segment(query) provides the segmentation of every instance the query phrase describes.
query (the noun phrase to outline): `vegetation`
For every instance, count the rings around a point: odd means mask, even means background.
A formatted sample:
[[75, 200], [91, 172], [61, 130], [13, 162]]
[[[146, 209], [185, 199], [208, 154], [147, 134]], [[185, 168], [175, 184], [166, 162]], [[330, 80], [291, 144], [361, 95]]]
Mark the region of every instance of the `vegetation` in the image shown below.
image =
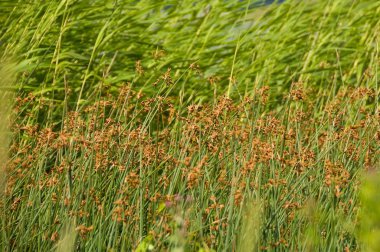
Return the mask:
[[305, 1], [290, 0], [280, 4], [259, 7], [258, 1], [94, 1], [86, 0], [30, 1], [0, 2], [0, 70], [2, 97], [0, 104], [1, 176], [1, 233], [0, 246], [2, 251], [73, 251], [167, 251], [362, 251], [377, 251], [380, 246], [376, 236], [380, 224], [376, 190], [380, 160], [379, 58], [380, 2], [367, 0]]

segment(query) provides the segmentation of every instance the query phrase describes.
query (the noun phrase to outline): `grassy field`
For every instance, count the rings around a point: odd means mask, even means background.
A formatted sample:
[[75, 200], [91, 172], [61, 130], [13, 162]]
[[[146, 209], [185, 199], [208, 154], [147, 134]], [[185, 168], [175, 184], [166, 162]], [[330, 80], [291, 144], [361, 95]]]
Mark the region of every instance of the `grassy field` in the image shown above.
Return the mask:
[[332, 251], [380, 251], [380, 215], [378, 185], [380, 181], [380, 139], [379, 76], [380, 2], [369, 0], [300, 1], [289, 0], [284, 3], [252, 8], [258, 1], [154, 1], [28, 0], [30, 1], [0, 1], [0, 158], [1, 218], [0, 251]]

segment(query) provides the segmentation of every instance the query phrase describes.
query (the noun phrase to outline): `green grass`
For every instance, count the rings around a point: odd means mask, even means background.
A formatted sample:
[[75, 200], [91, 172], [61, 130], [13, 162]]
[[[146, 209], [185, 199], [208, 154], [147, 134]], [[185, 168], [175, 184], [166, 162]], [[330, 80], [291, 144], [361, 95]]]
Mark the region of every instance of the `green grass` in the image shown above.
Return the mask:
[[[124, 1], [73, 1], [21, 1], [3, 18], [0, 57], [20, 55], [20, 69], [25, 74], [19, 80], [17, 87], [50, 100], [54, 105], [64, 97], [64, 87], [62, 83], [67, 82], [73, 92], [71, 100], [74, 104], [96, 99], [96, 90], [103, 84], [115, 92], [121, 83], [132, 81], [151, 94], [156, 93], [151, 84], [170, 67], [175, 76], [185, 75], [176, 89], [180, 102], [209, 100], [214, 88], [218, 94], [227, 92], [234, 97], [251, 95], [255, 87], [270, 84], [273, 88], [273, 106], [279, 103], [281, 94], [286, 93], [293, 81], [301, 81], [321, 89], [331, 88], [333, 77], [341, 85], [377, 87], [375, 81], [363, 82], [364, 73], [375, 72], [378, 56], [378, 37], [380, 4], [376, 1], [289, 1], [283, 4], [257, 9], [247, 9], [249, 1], [202, 1], [194, 5], [192, 0], [178, 2], [156, 1], [138, 1], [134, 4]], [[197, 63], [202, 71], [202, 76], [186, 75], [186, 70], [191, 63]], [[135, 75], [135, 63], [138, 59], [145, 70], [145, 75]], [[213, 88], [207, 79], [213, 76], [220, 79]], [[170, 4], [170, 8], [163, 11]]]
[[[250, 9], [248, 1], [171, 1], [66, 1], [38, 1], [0, 2], [0, 64], [1, 89], [15, 92], [14, 104], [1, 99], [0, 114], [8, 114], [5, 104], [13, 104], [11, 120], [12, 136], [1, 131], [0, 140], [12, 138], [7, 159], [7, 143], [0, 154], [0, 163], [6, 163], [6, 185], [2, 196], [1, 251], [40, 251], [131, 251], [259, 251], [376, 251], [378, 243], [371, 233], [378, 226], [378, 220], [370, 214], [374, 208], [376, 182], [369, 180], [361, 187], [363, 173], [378, 171], [380, 148], [378, 65], [378, 51], [380, 4], [375, 1], [287, 1], [282, 4]], [[16, 65], [5, 64], [8, 58], [16, 59]]]

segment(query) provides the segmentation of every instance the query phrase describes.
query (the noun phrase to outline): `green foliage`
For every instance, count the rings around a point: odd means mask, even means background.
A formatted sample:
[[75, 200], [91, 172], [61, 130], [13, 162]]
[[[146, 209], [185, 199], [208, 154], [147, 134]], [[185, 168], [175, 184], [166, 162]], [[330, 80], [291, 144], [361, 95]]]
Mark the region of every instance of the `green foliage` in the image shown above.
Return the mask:
[[238, 239], [238, 246], [237, 251], [256, 251], [259, 249], [260, 239], [260, 232], [262, 229], [262, 203], [259, 202], [261, 201], [249, 199], [244, 206], [241, 223], [241, 230]]
[[75, 222], [71, 220], [67, 220], [65, 224], [62, 229], [61, 233], [58, 238], [59, 238], [59, 240], [56, 246], [56, 251], [59, 252], [68, 252], [75, 251], [75, 242], [77, 235], [76, 231], [75, 230]]
[[[378, 214], [376, 182], [369, 178], [360, 186], [362, 170], [377, 170], [380, 156], [378, 54], [380, 2], [369, 0], [304, 1], [288, 0], [284, 4], [250, 8], [257, 1], [196, 1], [56, 0], [48, 1], [0, 1], [0, 129], [6, 129], [10, 118], [13, 136], [0, 132], [0, 165], [5, 164], [2, 198], [0, 249], [6, 251], [132, 251], [260, 251], [333, 251], [378, 250]], [[14, 104], [3, 97], [4, 90], [18, 93]], [[17, 64], [5, 63], [12, 56]]]
[[365, 175], [363, 180], [363, 184], [361, 188], [361, 200], [362, 206], [360, 212], [360, 228], [359, 233], [363, 247], [363, 251], [380, 251], [380, 242], [378, 237], [380, 236], [380, 208], [379, 204], [380, 198], [378, 190], [378, 186], [380, 179], [378, 172], [374, 174]]
[[[13, 97], [12, 92], [9, 87], [13, 82], [15, 77], [14, 66], [12, 62], [3, 60], [5, 61], [0, 61], [0, 144], [0, 195], [0, 220], [1, 224], [0, 229], [0, 241], [6, 241], [7, 237], [4, 230], [6, 216], [4, 215], [5, 211], [6, 200], [5, 193], [7, 173], [6, 168], [6, 164], [8, 157], [8, 152], [9, 144], [11, 139], [10, 124], [11, 110], [13, 103]], [[0, 242], [0, 249], [5, 251], [6, 245], [2, 242]]]
[[[0, 58], [15, 54], [23, 68], [17, 83], [18, 88], [37, 94], [50, 100], [57, 105], [65, 95], [64, 82], [72, 92], [70, 99], [73, 103], [96, 99], [94, 93], [101, 86], [107, 85], [113, 91], [124, 82], [133, 82], [151, 95], [156, 92], [152, 85], [160, 75], [170, 67], [174, 76], [181, 76], [192, 63], [198, 64], [203, 73], [199, 76], [185, 75], [176, 89], [181, 101], [189, 99], [197, 101], [209, 100], [214, 88], [218, 94], [227, 93], [232, 96], [251, 95], [254, 89], [263, 85], [273, 86], [273, 106], [280, 101], [280, 95], [286, 93], [292, 82], [297, 81], [322, 89], [336, 89], [340, 85], [377, 87], [373, 79], [379, 77], [375, 68], [378, 52], [378, 38], [380, 5], [378, 1], [365, 0], [357, 1], [287, 1], [280, 5], [273, 5], [263, 8], [248, 8], [255, 1], [148, 1], [76, 1], [72, 0], [43, 2], [30, 0], [13, 3], [14, 8], [4, 8], [10, 12], [1, 18], [6, 21], [2, 25]], [[140, 59], [145, 75], [135, 74], [135, 63]], [[220, 78], [213, 87], [207, 79], [214, 76]], [[12, 3], [2, 1], [1, 5], [8, 6]], [[364, 73], [370, 76], [366, 79]]]

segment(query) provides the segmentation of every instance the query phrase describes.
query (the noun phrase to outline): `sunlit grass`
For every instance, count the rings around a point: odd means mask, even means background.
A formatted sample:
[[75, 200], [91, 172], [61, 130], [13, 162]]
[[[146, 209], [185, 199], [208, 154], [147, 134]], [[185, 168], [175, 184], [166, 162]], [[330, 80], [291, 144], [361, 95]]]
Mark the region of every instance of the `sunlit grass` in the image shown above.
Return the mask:
[[[377, 1], [291, 1], [255, 9], [248, 8], [253, 1], [185, 1], [169, 3], [165, 1], [64, 1], [38, 1], [0, 2], [7, 15], [1, 15], [0, 62], [11, 56], [15, 58], [16, 64], [3, 63], [0, 69], [1, 95], [17, 92], [17, 98], [0, 99], [0, 164], [7, 164], [1, 174], [2, 184], [1, 249], [5, 251], [83, 251], [167, 251], [314, 251], [355, 251], [376, 248], [376, 240], [371, 234], [375, 218], [367, 218], [375, 198], [373, 192], [376, 183], [361, 185], [363, 173], [378, 171], [380, 154], [378, 40], [380, 5]], [[12, 133], [7, 129], [10, 121]]]
[[8, 159], [8, 151], [10, 140], [11, 140], [10, 123], [11, 110], [13, 102], [12, 90], [11, 85], [13, 84], [15, 75], [13, 68], [14, 68], [13, 64], [9, 61], [0, 61], [0, 207], [1, 215], [0, 213], [1, 223], [1, 241], [0, 248], [5, 251], [6, 247], [5, 240], [7, 239], [7, 235], [4, 229], [6, 221], [6, 216], [4, 215], [6, 207], [6, 197], [5, 193], [7, 174], [6, 167], [6, 163]]

